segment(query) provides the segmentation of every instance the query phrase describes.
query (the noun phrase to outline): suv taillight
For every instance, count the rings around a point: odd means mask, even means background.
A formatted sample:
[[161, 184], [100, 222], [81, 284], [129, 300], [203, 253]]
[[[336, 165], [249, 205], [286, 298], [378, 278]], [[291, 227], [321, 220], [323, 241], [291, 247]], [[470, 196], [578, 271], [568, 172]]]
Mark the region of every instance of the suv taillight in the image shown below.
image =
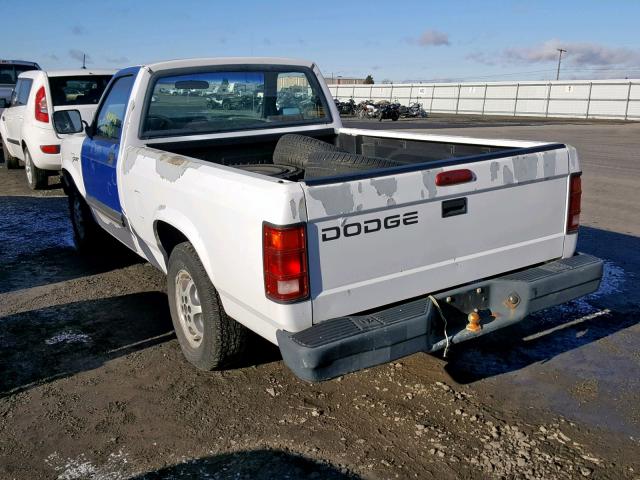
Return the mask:
[[45, 91], [44, 87], [40, 87], [36, 94], [35, 99], [35, 119], [38, 121], [48, 123], [49, 121], [48, 107], [46, 97]]
[[306, 228], [304, 224], [288, 226], [276, 226], [264, 222], [263, 227], [263, 256], [265, 291], [267, 297], [278, 302], [293, 302], [306, 299], [309, 295], [309, 283], [307, 255]]
[[569, 197], [567, 221], [567, 233], [570, 234], [577, 233], [580, 224], [581, 202], [581, 196], [582, 192], [581, 185], [581, 173], [571, 174], [569, 181]]

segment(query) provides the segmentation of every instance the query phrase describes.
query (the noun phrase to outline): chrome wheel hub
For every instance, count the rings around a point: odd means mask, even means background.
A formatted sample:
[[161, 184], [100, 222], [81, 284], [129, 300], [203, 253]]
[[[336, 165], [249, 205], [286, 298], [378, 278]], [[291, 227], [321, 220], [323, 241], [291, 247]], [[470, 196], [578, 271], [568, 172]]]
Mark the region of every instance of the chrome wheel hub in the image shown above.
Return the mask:
[[181, 327], [187, 340], [192, 347], [197, 348], [202, 341], [204, 330], [202, 315], [202, 309], [196, 285], [191, 276], [186, 270], [180, 270], [175, 277], [175, 304]]

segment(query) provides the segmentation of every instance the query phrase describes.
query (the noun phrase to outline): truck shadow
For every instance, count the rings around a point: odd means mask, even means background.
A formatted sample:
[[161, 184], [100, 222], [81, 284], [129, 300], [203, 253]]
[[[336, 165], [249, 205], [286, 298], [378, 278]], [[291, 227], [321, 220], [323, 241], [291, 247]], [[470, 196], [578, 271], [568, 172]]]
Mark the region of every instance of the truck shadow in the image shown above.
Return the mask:
[[160, 292], [143, 292], [111, 298], [71, 303], [6, 316], [0, 319], [0, 397], [26, 390], [33, 386], [99, 367], [109, 360], [171, 340], [174, 336], [168, 309], [166, 295]]
[[640, 238], [588, 227], [581, 227], [578, 250], [595, 255], [605, 260], [605, 272], [602, 284], [598, 292], [572, 302], [535, 313], [519, 324], [487, 336], [454, 347], [445, 368], [454, 381], [464, 384], [522, 369], [534, 363], [546, 362], [559, 355], [614, 335], [639, 323], [640, 296], [636, 279], [640, 271]]
[[100, 273], [142, 262], [141, 258], [115, 242], [112, 249], [93, 256], [81, 255], [74, 247], [71, 226], [67, 209], [67, 197], [32, 197], [6, 196], [0, 198], [1, 211], [0, 216], [1, 225], [0, 232], [0, 261], [4, 267], [0, 270], [0, 294], [16, 290], [34, 287]]
[[286, 479], [318, 479], [341, 480], [355, 480], [361, 477], [343, 470], [339, 470], [333, 466], [310, 459], [300, 455], [276, 450], [264, 449], [251, 451], [242, 451], [201, 458], [132, 477], [131, 480], [156, 480], [169, 478], [182, 479], [194, 479], [213, 478], [222, 480], [227, 479], [249, 478], [255, 480]]

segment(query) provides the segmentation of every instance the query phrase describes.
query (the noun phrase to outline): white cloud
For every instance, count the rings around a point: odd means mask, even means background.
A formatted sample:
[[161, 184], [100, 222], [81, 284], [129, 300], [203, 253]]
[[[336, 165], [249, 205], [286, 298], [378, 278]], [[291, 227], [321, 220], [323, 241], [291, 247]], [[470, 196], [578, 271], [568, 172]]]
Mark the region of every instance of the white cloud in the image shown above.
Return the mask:
[[568, 51], [563, 56], [563, 60], [573, 66], [603, 66], [624, 65], [640, 62], [640, 50], [634, 49], [609, 47], [604, 45], [582, 42], [564, 42], [554, 39], [533, 47], [521, 48], [510, 48], [503, 51], [501, 58], [506, 63], [520, 63], [525, 64], [553, 62], [558, 60], [558, 47]]
[[409, 39], [409, 42], [425, 47], [432, 46], [446, 46], [450, 45], [449, 37], [447, 33], [446, 33], [431, 29], [425, 31], [417, 38], [413, 38]]

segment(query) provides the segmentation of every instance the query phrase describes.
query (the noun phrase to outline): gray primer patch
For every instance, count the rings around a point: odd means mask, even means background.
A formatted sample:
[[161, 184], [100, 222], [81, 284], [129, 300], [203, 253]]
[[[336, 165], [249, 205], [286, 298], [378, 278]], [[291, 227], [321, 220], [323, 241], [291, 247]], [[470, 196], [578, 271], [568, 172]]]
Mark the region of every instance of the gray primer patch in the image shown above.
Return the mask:
[[327, 215], [333, 215], [353, 212], [355, 204], [353, 194], [348, 183], [344, 183], [339, 185], [317, 189], [313, 189], [309, 190], [310, 196], [321, 202]]
[[172, 183], [178, 180], [183, 175], [190, 163], [185, 157], [168, 155], [162, 155], [156, 161], [156, 171], [161, 178]]
[[490, 166], [491, 180], [493, 182], [497, 180], [500, 167], [499, 163], [495, 161], [493, 162], [492, 162]]
[[387, 201], [387, 206], [392, 206], [396, 205], [396, 203], [394, 199], [393, 198], [389, 198]]
[[161, 211], [166, 209], [166, 205], [162, 204], [160, 206], [159, 204], [158, 210]]
[[135, 164], [138, 156], [143, 147], [136, 147], [124, 152], [124, 157], [123, 172], [126, 176], [129, 173]]
[[423, 181], [428, 193], [428, 198], [432, 198], [436, 196], [437, 192], [437, 187], [435, 183], [435, 178], [438, 173], [442, 172], [442, 169], [436, 169], [434, 170], [422, 171]]
[[536, 179], [538, 167], [538, 155], [526, 155], [524, 156], [518, 156], [513, 158], [514, 173], [517, 181], [522, 182], [533, 180]]
[[544, 177], [547, 178], [554, 176], [556, 172], [556, 156], [557, 158], [556, 152], [544, 152], [542, 153]]
[[392, 178], [374, 179], [371, 180], [371, 185], [375, 188], [378, 195], [383, 196], [392, 197], [397, 190], [397, 182], [396, 178], [390, 177]]
[[514, 183], [514, 179], [513, 174], [510, 168], [506, 165], [504, 165], [503, 168], [503, 183], [506, 184], [512, 184]]
[[298, 209], [301, 221], [306, 221], [307, 219], [306, 208], [306, 204], [304, 198], [305, 197], [301, 197], [299, 202]]
[[294, 199], [291, 199], [290, 202], [290, 206], [293, 220], [297, 218], [297, 210], [296, 203]]
[[421, 189], [421, 198], [424, 199], [425, 197], [425, 193], [424, 189]]
[[363, 208], [363, 204], [358, 204], [356, 207], [356, 211], [361, 211]]
[[361, 193], [362, 193], [363, 189], [362, 184], [361, 182], [358, 182], [358, 192]]

